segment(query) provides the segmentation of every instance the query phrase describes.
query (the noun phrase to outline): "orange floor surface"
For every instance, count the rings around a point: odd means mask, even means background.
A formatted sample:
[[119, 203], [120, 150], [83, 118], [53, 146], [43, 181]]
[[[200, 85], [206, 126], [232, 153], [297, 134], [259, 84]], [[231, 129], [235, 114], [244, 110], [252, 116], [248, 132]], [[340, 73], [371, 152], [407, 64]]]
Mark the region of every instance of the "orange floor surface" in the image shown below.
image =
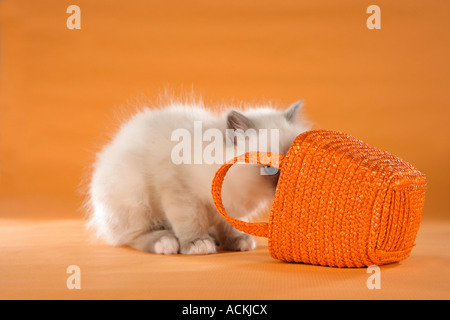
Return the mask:
[[[448, 195], [450, 148], [450, 18], [450, 1], [330, 0], [229, 0], [225, 1], [143, 0], [80, 0], [75, 2], [56, 0], [2, 0], [0, 4], [0, 299], [416, 299], [450, 299], [450, 199]], [[162, 256], [143, 253], [127, 248], [114, 248], [93, 240], [84, 228], [83, 200], [95, 154], [122, 121], [142, 104], [150, 106], [166, 91], [177, 96], [201, 95], [207, 107], [236, 102], [272, 102], [276, 107], [283, 108], [300, 99], [305, 101], [304, 112], [315, 128], [343, 131], [406, 160], [426, 175], [428, 185], [422, 224], [411, 257], [402, 262], [380, 267], [381, 289], [367, 289], [368, 269], [339, 269], [300, 264], [282, 263], [270, 257], [265, 239], [258, 239], [259, 247], [253, 252], [226, 252], [205, 256]], [[381, 29], [367, 29], [367, 7], [374, 4], [380, 7]], [[80, 268], [81, 289], [67, 289], [67, 268], [73, 264]], [[82, 29], [67, 29], [68, 6], [79, 5]]]
[[[258, 248], [250, 252], [229, 252], [221, 251], [217, 254], [200, 256], [187, 256], [177, 255], [169, 256], [149, 254], [122, 247], [114, 248], [106, 245], [93, 243], [80, 220], [58, 220], [34, 222], [2, 219], [0, 225], [1, 258], [0, 263], [1, 280], [0, 285], [0, 298], [5, 299], [234, 299], [260, 299], [449, 299], [450, 254], [448, 248], [450, 237], [450, 224], [434, 223], [423, 223], [416, 246], [408, 260], [380, 267], [380, 289], [369, 289], [367, 283], [371, 274], [364, 268], [343, 269], [282, 262], [272, 259], [269, 253], [266, 239], [258, 238]], [[67, 273], [67, 268], [73, 264], [80, 268], [80, 289], [68, 289], [67, 281], [73, 272]]]

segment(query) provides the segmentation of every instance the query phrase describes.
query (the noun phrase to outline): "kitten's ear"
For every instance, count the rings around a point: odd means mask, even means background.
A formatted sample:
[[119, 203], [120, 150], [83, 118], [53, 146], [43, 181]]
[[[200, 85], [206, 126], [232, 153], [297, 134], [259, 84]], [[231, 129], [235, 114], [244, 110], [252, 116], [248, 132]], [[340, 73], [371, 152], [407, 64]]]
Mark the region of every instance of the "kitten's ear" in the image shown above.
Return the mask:
[[234, 110], [233, 110], [228, 113], [227, 118], [227, 129], [231, 129], [236, 130], [240, 129], [244, 131], [244, 132], [248, 129], [254, 127], [254, 125], [250, 119], [249, 119], [241, 113]]
[[296, 122], [298, 115], [299, 112], [303, 104], [303, 100], [301, 100], [294, 103], [290, 106], [288, 108], [284, 113], [286, 120], [291, 123]]

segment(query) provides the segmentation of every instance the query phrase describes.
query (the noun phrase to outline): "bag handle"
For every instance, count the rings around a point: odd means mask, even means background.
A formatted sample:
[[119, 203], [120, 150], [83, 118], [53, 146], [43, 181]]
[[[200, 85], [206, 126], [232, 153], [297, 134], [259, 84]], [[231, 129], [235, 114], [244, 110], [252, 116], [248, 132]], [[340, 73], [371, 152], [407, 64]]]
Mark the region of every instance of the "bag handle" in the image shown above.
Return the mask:
[[238, 156], [222, 165], [216, 173], [212, 183], [212, 188], [211, 190], [214, 203], [219, 213], [233, 226], [237, 229], [249, 234], [256, 236], [265, 237], [269, 237], [269, 227], [268, 223], [251, 223], [242, 221], [231, 217], [227, 214], [223, 205], [221, 194], [223, 182], [226, 174], [231, 166], [237, 162], [254, 164], [269, 165], [279, 169], [285, 156], [279, 154], [275, 154], [263, 152], [249, 152], [242, 155]]

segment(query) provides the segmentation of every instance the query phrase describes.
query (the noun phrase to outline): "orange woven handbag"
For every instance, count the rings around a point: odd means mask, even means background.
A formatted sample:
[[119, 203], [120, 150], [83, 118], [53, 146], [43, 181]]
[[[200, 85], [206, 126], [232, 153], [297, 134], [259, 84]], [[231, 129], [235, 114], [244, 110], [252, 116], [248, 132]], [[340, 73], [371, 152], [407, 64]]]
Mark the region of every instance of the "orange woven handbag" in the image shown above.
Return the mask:
[[[410, 255], [420, 224], [424, 202], [426, 186], [425, 176], [408, 163], [395, 156], [371, 146], [356, 138], [343, 133], [325, 130], [313, 130], [299, 135], [293, 143], [285, 156], [280, 155], [274, 162], [271, 153], [256, 152], [244, 154], [223, 165], [216, 173], [212, 185], [212, 195], [217, 210], [231, 225], [244, 232], [257, 236], [268, 237], [271, 256], [282, 261], [297, 262], [336, 267], [360, 267], [385, 264], [404, 260]], [[221, 197], [221, 191], [224, 178], [229, 168], [236, 162], [241, 162], [275, 166], [280, 169], [280, 176], [270, 214], [269, 223], [250, 223], [241, 221], [228, 216], [224, 208]]]

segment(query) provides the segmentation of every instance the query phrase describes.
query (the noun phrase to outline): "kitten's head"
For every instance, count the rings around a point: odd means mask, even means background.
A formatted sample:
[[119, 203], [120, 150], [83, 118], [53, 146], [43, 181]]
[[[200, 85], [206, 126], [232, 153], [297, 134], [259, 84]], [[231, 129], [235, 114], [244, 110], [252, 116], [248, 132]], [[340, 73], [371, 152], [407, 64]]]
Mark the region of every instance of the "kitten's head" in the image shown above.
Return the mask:
[[[307, 123], [300, 116], [302, 101], [293, 104], [286, 109], [282, 111], [267, 107], [259, 108], [254, 108], [243, 111], [237, 111], [233, 110], [227, 113], [228, 145], [233, 145], [236, 156], [249, 151], [260, 151], [286, 154], [294, 139], [301, 133], [309, 129]], [[234, 186], [237, 196], [242, 195], [242, 199], [251, 197], [254, 201], [261, 201], [273, 199], [279, 176], [279, 171], [274, 167], [259, 165], [237, 164], [230, 168], [230, 181]]]

